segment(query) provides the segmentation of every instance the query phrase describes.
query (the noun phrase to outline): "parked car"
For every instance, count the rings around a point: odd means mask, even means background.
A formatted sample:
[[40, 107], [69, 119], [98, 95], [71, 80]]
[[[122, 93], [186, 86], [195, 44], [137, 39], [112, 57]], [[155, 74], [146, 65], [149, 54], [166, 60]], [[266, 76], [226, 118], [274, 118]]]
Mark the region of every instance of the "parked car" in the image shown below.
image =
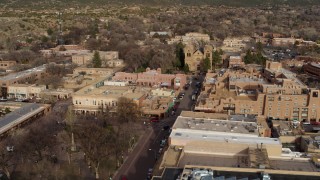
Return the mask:
[[168, 126], [163, 126], [163, 130], [165, 130], [165, 131], [170, 129], [170, 126], [166, 125]]
[[160, 141], [160, 147], [164, 147], [166, 144], [167, 140], [165, 139], [164, 139]]
[[163, 150], [163, 148], [160, 148], [158, 152], [159, 156], [162, 152]]
[[159, 122], [159, 117], [151, 117], [150, 120], [150, 122]]

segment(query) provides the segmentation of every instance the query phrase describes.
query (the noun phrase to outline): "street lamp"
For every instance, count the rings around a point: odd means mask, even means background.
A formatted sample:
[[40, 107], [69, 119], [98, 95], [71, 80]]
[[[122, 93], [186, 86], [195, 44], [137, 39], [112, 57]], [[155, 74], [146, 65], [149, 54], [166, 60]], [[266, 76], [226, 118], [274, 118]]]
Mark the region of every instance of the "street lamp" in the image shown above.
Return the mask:
[[149, 149], [149, 151], [153, 151], [155, 156], [154, 155], [156, 161], [157, 159], [157, 152], [155, 150], [151, 149]]

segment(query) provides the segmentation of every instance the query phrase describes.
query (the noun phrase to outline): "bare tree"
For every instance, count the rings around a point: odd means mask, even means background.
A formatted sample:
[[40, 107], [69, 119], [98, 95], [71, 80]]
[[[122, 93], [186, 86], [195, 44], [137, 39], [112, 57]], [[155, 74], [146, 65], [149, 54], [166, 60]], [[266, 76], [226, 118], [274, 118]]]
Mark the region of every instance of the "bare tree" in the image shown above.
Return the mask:
[[113, 127], [105, 128], [98, 121], [93, 120], [85, 121], [78, 124], [75, 129], [75, 135], [86, 156], [88, 159], [89, 163], [93, 165], [94, 167], [96, 179], [99, 179], [99, 168], [102, 162], [109, 160], [114, 153], [115, 148], [114, 148], [116, 140], [114, 132], [112, 128]]
[[9, 169], [13, 166], [12, 162], [13, 157], [13, 147], [8, 147], [8, 150], [7, 148], [4, 144], [3, 141], [0, 145], [0, 167], [4, 172], [8, 178], [9, 180], [11, 176], [11, 169]]

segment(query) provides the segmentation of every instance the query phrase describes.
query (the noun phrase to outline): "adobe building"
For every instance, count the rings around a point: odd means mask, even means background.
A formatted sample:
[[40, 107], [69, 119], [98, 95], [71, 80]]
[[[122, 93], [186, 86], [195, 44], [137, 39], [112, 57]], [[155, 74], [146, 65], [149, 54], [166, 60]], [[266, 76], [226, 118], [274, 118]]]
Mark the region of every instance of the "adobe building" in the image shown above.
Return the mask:
[[154, 70], [148, 68], [147, 67], [146, 72], [138, 73], [133, 73], [119, 72], [115, 73], [115, 76], [111, 80], [126, 81], [133, 83], [134, 83], [139, 86], [156, 87], [164, 87], [177, 89], [181, 88], [186, 84], [187, 80], [187, 78], [185, 74], [162, 74], [161, 69], [161, 68]]
[[23, 84], [29, 80], [32, 79], [36, 80], [44, 77], [46, 73], [46, 65], [41, 65], [43, 66], [40, 66], [23, 71], [15, 73], [10, 74], [6, 76], [0, 78], [0, 82], [2, 90], [1, 89], [2, 95], [2, 97], [7, 97], [7, 89], [9, 85], [18, 84]]
[[15, 65], [16, 65], [16, 61], [4, 61], [0, 60], [0, 69], [2, 69], [6, 70]]
[[230, 56], [229, 59], [228, 67], [230, 68], [237, 67], [241, 67], [245, 65], [243, 61], [241, 56]]
[[201, 67], [205, 58], [208, 58], [210, 61], [211, 66], [212, 64], [212, 57], [213, 47], [209, 45], [205, 45], [205, 47], [203, 48], [196, 49], [194, 45], [188, 45], [184, 48], [185, 60], [185, 65], [186, 63], [189, 67], [189, 70], [195, 72], [193, 71], [197, 71], [201, 70]]
[[40, 93], [46, 89], [46, 87], [45, 85], [29, 84], [13, 84], [8, 86], [8, 98], [26, 99], [29, 99], [35, 97], [40, 97]]
[[106, 76], [110, 76], [114, 72], [113, 69], [109, 68], [86, 68], [78, 67], [80, 68], [75, 68], [73, 71], [73, 75], [76, 76], [82, 73], [85, 75], [98, 76], [102, 76], [100, 77]]
[[196, 44], [201, 41], [206, 43], [210, 42], [210, 36], [208, 34], [204, 34], [195, 32], [189, 32], [191, 33], [187, 33], [183, 36], [176, 36], [167, 41], [168, 44], [172, 44], [181, 42], [182, 43], [186, 45], [189, 45]]
[[[118, 51], [98, 51], [102, 62], [102, 67], [120, 67], [124, 65], [124, 64], [123, 60], [119, 59], [119, 55]], [[84, 53], [78, 54], [72, 56], [72, 62], [75, 64], [79, 65], [79, 66], [91, 64], [94, 54], [94, 52], [88, 52]]]
[[251, 41], [251, 38], [249, 37], [245, 37], [233, 38], [229, 37], [225, 39], [224, 38], [223, 44], [221, 48], [224, 52], [240, 52], [246, 49], [247, 48], [247, 44]]
[[83, 114], [91, 113], [96, 114], [103, 111], [107, 108], [111, 109], [116, 107], [119, 98], [124, 97], [132, 100], [140, 106], [145, 97], [147, 93], [143, 90], [135, 90], [128, 86], [103, 86], [97, 87], [92, 85], [83, 88], [76, 92], [72, 96], [73, 108], [76, 113]]
[[263, 74], [255, 73], [236, 73], [238, 72], [228, 70], [222, 74], [220, 73], [208, 73], [201, 93], [197, 101], [195, 111], [216, 112], [232, 114], [257, 115], [276, 119], [300, 121], [320, 121], [320, 90], [316, 89], [309, 89], [298, 79], [297, 79], [295, 74], [282, 68], [280, 63], [268, 62]]

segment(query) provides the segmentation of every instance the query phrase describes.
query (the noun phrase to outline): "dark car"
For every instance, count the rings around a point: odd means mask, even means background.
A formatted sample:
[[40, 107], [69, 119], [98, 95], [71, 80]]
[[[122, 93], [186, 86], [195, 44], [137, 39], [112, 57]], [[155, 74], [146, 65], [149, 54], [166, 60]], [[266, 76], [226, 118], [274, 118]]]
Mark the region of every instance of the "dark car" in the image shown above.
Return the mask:
[[170, 129], [170, 126], [166, 125], [168, 126], [163, 126], [163, 130], [165, 131]]

